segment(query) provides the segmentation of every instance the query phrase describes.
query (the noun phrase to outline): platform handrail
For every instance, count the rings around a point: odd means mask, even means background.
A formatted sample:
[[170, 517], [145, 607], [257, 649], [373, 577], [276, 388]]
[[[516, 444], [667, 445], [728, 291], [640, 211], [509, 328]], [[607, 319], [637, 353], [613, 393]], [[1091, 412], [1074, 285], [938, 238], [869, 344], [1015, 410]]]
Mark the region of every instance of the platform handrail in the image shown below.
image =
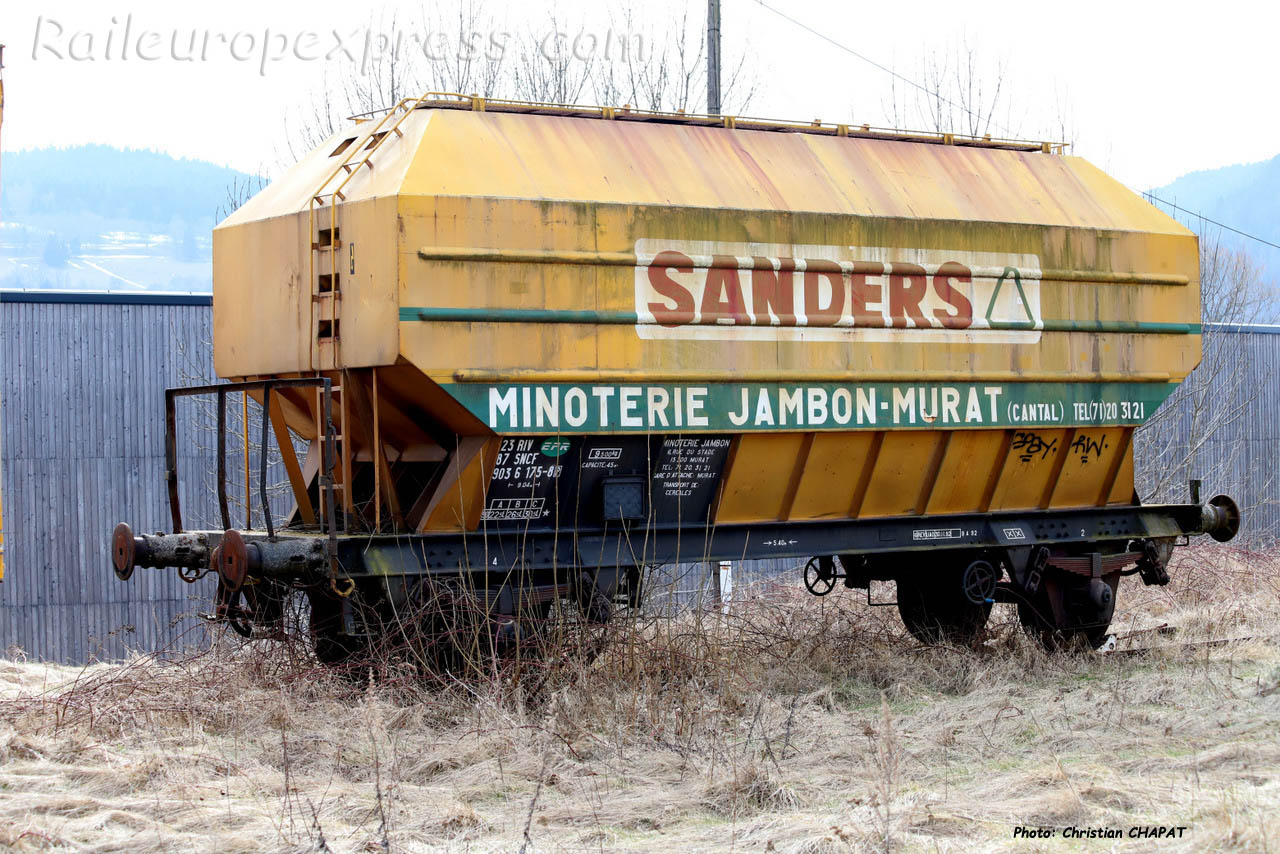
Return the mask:
[[329, 377], [311, 377], [233, 382], [165, 389], [166, 422], [165, 427], [166, 480], [174, 535], [183, 533], [182, 517], [178, 486], [178, 462], [176, 424], [176, 400], [181, 397], [216, 395], [218, 401], [217, 432], [217, 496], [223, 530], [231, 530], [231, 523], [226, 489], [225, 440], [226, 398], [228, 394], [261, 391], [262, 419], [259, 465], [259, 501], [264, 517], [269, 541], [276, 538], [267, 495], [267, 458], [269, 443], [271, 393], [276, 390], [291, 388], [319, 388], [324, 434], [320, 443], [319, 485], [321, 502], [320, 523], [321, 532], [327, 534], [326, 551], [331, 577], [337, 579], [337, 532], [333, 477], [336, 458], [336, 437], [332, 414], [333, 383]]

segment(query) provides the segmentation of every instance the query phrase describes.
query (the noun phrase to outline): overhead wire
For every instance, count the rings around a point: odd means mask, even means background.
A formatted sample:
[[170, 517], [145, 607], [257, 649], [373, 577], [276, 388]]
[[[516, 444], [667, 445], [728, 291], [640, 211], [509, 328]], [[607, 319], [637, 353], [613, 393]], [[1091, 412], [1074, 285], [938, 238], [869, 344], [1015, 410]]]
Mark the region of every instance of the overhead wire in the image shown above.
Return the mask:
[[[975, 118], [983, 119], [984, 117], [974, 112], [962, 104], [954, 102], [937, 92], [855, 50], [780, 10], [761, 0], [754, 0], [759, 6], [788, 21], [797, 27], [819, 38], [835, 47], [939, 101], [958, 109]], [[1236, 234], [1273, 248], [1280, 249], [1280, 244], [1270, 241], [1160, 198], [1149, 192], [1145, 192], [1141, 194], [1151, 201], [1159, 203]], [[1008, 129], [992, 121], [1001, 132], [1012, 134]]]
[[1208, 217], [1196, 211], [1189, 210], [1178, 205], [1160, 198], [1148, 191], [1141, 194], [1150, 201], [1164, 205], [1244, 237], [1258, 242], [1273, 248], [1280, 249], [1280, 245]]

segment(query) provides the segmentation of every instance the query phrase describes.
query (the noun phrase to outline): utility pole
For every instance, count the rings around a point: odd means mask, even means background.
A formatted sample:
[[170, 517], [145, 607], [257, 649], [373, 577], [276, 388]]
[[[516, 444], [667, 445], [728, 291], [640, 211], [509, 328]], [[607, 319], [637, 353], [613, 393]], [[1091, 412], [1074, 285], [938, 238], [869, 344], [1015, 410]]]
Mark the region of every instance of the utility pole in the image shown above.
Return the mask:
[[711, 115], [720, 115], [721, 107], [720, 72], [721, 63], [720, 0], [708, 0], [707, 27], [707, 112]]
[[[3, 77], [3, 59], [4, 45], [0, 43], [0, 125], [2, 125], [3, 117], [4, 96]], [[4, 545], [3, 522], [0, 517], [0, 583], [2, 583], [4, 578]], [[2, 513], [2, 507], [0, 507], [0, 513]]]

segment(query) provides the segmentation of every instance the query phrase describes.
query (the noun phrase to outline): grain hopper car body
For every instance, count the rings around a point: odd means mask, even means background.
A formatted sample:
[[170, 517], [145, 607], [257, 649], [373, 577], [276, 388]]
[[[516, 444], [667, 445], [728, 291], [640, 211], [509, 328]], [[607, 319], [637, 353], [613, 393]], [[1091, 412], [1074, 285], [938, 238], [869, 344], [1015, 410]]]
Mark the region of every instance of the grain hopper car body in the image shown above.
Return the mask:
[[[1028, 627], [1097, 641], [1109, 621], [1121, 572], [1159, 584], [1176, 537], [1204, 533], [1229, 539], [1239, 522], [1230, 499], [1144, 507], [1134, 491], [1133, 434], [1201, 358], [1197, 237], [1085, 161], [1045, 146], [817, 124], [811, 126], [425, 96], [339, 131], [214, 230], [214, 368], [230, 384], [169, 392], [169, 471], [174, 532], [152, 537], [117, 528], [112, 557], [122, 578], [140, 565], [220, 572], [220, 613], [243, 631], [273, 616], [271, 589], [303, 587], [313, 599], [313, 630], [342, 650], [375, 633], [369, 613], [389, 614], [427, 588], [475, 591], [508, 636], [554, 601], [576, 601], [593, 620], [639, 596], [646, 568], [666, 563], [773, 558], [807, 560], [805, 583], [815, 594], [894, 578], [904, 620], [917, 637], [972, 640], [995, 599], [1016, 601]], [[287, 522], [234, 530], [220, 473], [221, 529], [184, 532], [178, 482], [174, 409], [190, 394], [241, 394], [263, 403], [262, 442], [279, 448], [296, 506]]]

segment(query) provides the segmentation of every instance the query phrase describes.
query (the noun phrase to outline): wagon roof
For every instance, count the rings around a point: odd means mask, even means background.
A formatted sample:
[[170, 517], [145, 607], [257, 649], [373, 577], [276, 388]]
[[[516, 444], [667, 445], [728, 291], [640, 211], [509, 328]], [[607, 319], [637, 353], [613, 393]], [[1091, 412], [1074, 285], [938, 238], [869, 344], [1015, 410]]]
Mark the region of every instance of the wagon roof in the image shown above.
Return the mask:
[[[398, 196], [516, 199], [579, 203], [818, 214], [856, 217], [1081, 228], [1191, 236], [1182, 225], [1082, 158], [1062, 154], [1062, 145], [875, 129], [864, 126], [663, 113], [622, 108], [559, 106], [456, 96], [426, 96], [398, 104], [394, 122], [375, 114], [337, 132], [226, 221], [228, 225], [306, 210], [321, 189], [342, 186], [342, 201]], [[390, 127], [396, 135], [379, 143]]]

